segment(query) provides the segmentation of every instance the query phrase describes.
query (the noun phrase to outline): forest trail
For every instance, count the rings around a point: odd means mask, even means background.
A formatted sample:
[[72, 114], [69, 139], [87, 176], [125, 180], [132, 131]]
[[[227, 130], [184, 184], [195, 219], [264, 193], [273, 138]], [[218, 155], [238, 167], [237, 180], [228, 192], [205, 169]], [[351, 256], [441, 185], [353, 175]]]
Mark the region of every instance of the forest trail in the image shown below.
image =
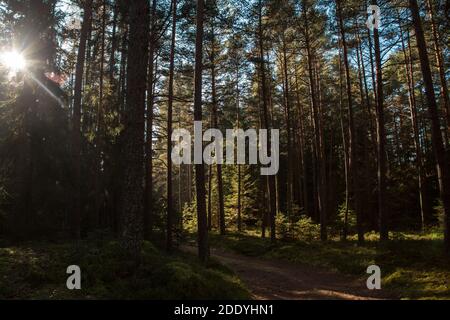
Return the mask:
[[[298, 264], [291, 263], [286, 261], [279, 261], [245, 256], [216, 249], [211, 249], [211, 256], [234, 271], [235, 273], [247, 287], [255, 300], [365, 300], [384, 299], [389, 298], [380, 291], [372, 291], [367, 289], [365, 279], [359, 279], [352, 277], [323, 270], [319, 268]], [[183, 251], [195, 252], [194, 247], [184, 247]]]

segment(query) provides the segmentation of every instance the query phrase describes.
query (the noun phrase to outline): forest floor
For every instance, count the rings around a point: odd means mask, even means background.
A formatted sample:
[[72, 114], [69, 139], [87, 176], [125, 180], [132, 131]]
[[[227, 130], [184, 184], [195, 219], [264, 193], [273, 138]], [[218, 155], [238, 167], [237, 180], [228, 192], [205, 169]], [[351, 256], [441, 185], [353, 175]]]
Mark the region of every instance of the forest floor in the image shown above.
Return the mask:
[[[234, 270], [256, 298], [303, 299], [319, 298], [326, 299], [358, 299], [363, 298], [412, 299], [450, 299], [450, 259], [443, 255], [442, 233], [416, 234], [397, 233], [390, 236], [392, 240], [385, 244], [380, 244], [374, 234], [368, 234], [364, 245], [358, 245], [356, 240], [352, 238], [345, 242], [336, 239], [325, 242], [314, 240], [277, 241], [274, 245], [267, 239], [262, 239], [254, 234], [230, 234], [226, 236], [211, 234], [210, 241], [213, 248], [212, 253], [218, 260]], [[369, 275], [365, 272], [370, 265], [380, 266], [382, 275], [382, 291], [370, 292], [366, 287], [366, 282]]]
[[[252, 294], [253, 299], [260, 300], [359, 300], [395, 298], [393, 295], [388, 296], [384, 291], [372, 291], [367, 289], [365, 280], [332, 272], [319, 268], [287, 262], [288, 261], [251, 257], [226, 251], [222, 249], [211, 249], [211, 256], [234, 271], [234, 272], [243, 282]], [[184, 250], [194, 252], [193, 247], [185, 247]]]
[[[213, 260], [206, 266], [201, 265], [193, 255], [180, 253], [169, 255], [148, 242], [144, 243], [141, 265], [137, 269], [132, 261], [124, 254], [116, 241], [89, 239], [76, 244], [71, 242], [57, 243], [41, 242], [10, 244], [0, 243], [0, 300], [26, 299], [63, 300], [70, 299], [93, 300], [114, 299], [160, 300], [185, 299], [193, 300], [226, 299], [250, 299], [250, 294], [231, 270]], [[68, 265], [78, 265], [81, 269], [81, 290], [68, 290], [66, 286], [68, 276], [66, 272]]]

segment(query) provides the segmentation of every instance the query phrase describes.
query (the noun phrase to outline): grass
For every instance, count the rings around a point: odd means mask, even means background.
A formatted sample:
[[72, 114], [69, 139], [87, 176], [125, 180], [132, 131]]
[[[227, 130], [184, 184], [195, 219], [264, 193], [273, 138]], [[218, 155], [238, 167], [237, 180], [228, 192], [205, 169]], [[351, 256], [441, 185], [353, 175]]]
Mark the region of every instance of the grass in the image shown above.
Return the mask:
[[319, 241], [298, 241], [284, 242], [280, 240], [274, 245], [268, 240], [262, 239], [254, 235], [243, 235], [231, 234], [225, 237], [211, 235], [212, 246], [234, 251], [243, 255], [283, 260], [325, 268], [329, 270], [360, 277], [369, 277], [366, 273], [367, 267], [371, 265], [378, 265], [382, 271], [382, 288], [397, 297], [404, 299], [450, 299], [450, 259], [443, 256], [443, 250], [442, 235], [434, 233], [424, 235], [397, 233], [392, 235], [393, 240], [385, 244], [380, 244], [376, 236], [371, 234], [364, 245], [358, 246], [355, 238], [345, 242], [334, 240], [323, 243]]
[[[213, 260], [206, 266], [200, 265], [194, 257], [181, 253], [170, 255], [163, 253], [147, 242], [144, 246], [141, 266], [136, 271], [133, 263], [126, 258], [117, 242], [102, 241], [97, 243], [82, 242], [77, 246], [68, 243], [58, 244], [43, 243], [14, 246], [0, 248], [0, 299], [142, 299], [150, 300], [183, 299], [191, 300], [202, 299], [208, 300], [223, 299], [247, 299], [251, 296], [235, 275], [229, 270]], [[69, 265], [79, 265], [82, 273], [82, 290], [69, 291], [66, 287], [67, 274], [66, 270]]]

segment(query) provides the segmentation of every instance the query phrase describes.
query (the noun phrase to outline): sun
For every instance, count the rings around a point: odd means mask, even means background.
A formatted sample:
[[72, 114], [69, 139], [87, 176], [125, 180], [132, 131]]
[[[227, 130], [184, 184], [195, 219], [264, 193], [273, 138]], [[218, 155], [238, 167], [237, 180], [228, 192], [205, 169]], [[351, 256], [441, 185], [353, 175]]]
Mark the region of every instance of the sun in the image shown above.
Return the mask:
[[11, 71], [13, 72], [17, 72], [22, 70], [26, 68], [26, 61], [22, 54], [16, 51], [8, 51], [10, 52], [5, 52], [0, 55], [0, 63], [2, 64]]

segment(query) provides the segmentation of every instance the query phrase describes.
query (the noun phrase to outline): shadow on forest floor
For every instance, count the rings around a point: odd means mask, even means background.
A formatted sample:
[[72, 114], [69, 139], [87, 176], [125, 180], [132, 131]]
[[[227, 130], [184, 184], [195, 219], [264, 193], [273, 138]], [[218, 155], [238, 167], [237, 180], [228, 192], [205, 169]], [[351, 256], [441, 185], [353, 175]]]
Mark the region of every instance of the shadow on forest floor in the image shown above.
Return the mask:
[[403, 299], [450, 299], [450, 258], [443, 256], [443, 243], [439, 237], [408, 234], [393, 237], [397, 239], [384, 244], [371, 240], [359, 246], [354, 239], [346, 242], [336, 241], [279, 241], [274, 245], [267, 239], [262, 239], [253, 235], [230, 234], [224, 237], [216, 235], [211, 236], [212, 247], [230, 250], [251, 257], [256, 257], [273, 260], [284, 260], [303, 265], [318, 267], [348, 275], [356, 276], [362, 279], [367, 279], [366, 271], [368, 266], [377, 265], [382, 269], [382, 288]]

